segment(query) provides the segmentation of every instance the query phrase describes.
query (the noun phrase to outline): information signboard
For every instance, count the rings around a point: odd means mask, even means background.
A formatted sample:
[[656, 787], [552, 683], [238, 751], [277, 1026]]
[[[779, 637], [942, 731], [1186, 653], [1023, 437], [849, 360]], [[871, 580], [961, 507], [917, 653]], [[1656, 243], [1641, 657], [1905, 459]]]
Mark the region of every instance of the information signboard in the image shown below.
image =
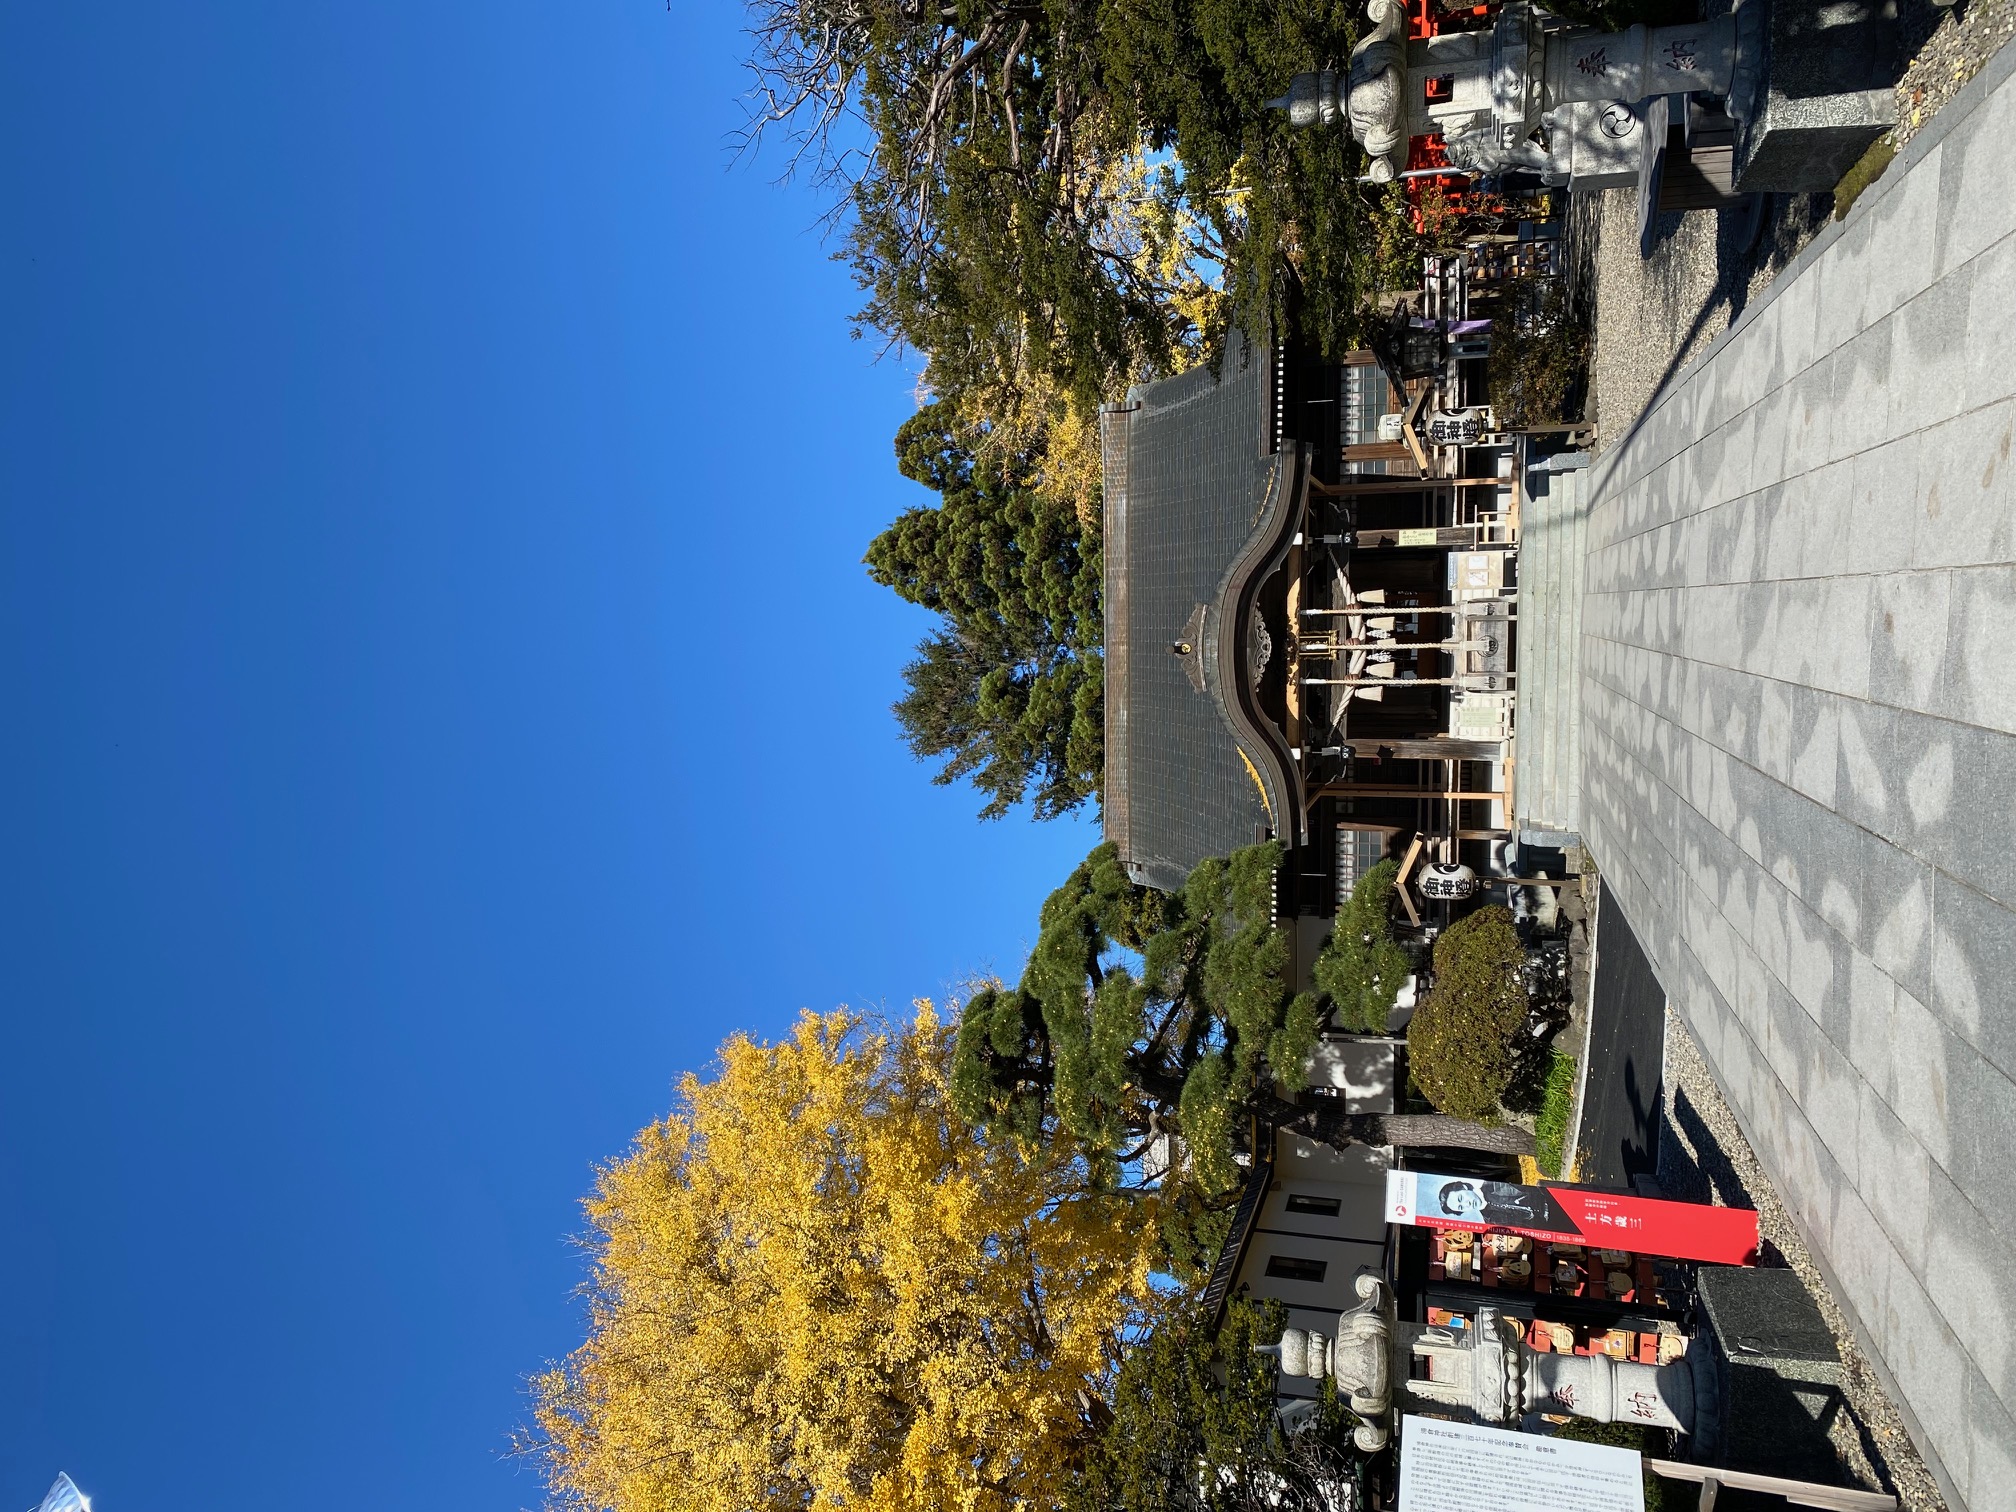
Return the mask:
[[1398, 1512], [1616, 1512], [1645, 1512], [1641, 1458], [1637, 1451], [1410, 1415], [1402, 1418]]
[[1757, 1214], [1752, 1210], [1661, 1200], [1564, 1186], [1538, 1187], [1414, 1171], [1389, 1171], [1385, 1187], [1388, 1223], [1473, 1231], [1506, 1230], [1538, 1239], [1712, 1263], [1742, 1265], [1754, 1262], [1759, 1240]]

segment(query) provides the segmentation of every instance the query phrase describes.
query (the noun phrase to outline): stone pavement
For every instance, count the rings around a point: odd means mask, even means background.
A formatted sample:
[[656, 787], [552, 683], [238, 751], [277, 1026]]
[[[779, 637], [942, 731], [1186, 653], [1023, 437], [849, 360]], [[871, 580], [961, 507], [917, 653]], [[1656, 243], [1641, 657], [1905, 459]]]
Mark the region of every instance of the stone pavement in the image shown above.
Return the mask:
[[1674, 379], [1592, 469], [1583, 630], [1583, 836], [1621, 907], [1956, 1507], [2016, 1509], [2016, 868], [2016, 184], [2008, 170], [2016, 137], [2016, 52], [2005, 50], [1916, 138], [1843, 224], [1830, 226], [1711, 349]]

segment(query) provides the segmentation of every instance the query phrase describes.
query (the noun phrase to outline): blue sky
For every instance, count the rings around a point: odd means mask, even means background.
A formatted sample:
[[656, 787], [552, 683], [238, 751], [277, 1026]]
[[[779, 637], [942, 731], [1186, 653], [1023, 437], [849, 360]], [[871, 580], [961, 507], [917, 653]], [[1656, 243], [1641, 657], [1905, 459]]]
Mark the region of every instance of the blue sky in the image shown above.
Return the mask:
[[894, 474], [888, 440], [911, 404], [911, 377], [846, 335], [855, 293], [812, 230], [818, 203], [727, 157], [741, 79], [734, 4], [248, 4], [8, 7], [0, 27], [0, 700], [0, 1363], [0, 1510], [33, 1505], [61, 1467], [107, 1512], [534, 1507], [537, 1480], [500, 1460], [528, 1372], [578, 1339], [576, 1205], [592, 1174], [734, 1027], [776, 1034], [801, 1007], [903, 1001], [1021, 959], [1040, 898], [1092, 841], [1091, 824], [977, 823], [972, 793], [935, 788], [900, 747], [886, 709], [923, 617], [867, 582], [857, 563], [869, 535], [918, 494]]

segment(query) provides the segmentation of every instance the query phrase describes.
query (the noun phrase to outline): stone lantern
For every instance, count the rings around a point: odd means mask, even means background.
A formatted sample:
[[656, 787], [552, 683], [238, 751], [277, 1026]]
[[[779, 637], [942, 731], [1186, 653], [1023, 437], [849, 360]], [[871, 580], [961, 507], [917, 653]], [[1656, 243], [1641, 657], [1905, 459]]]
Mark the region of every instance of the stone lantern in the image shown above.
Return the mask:
[[1694, 1351], [1662, 1366], [1591, 1356], [1540, 1353], [1526, 1344], [1517, 1325], [1489, 1306], [1480, 1307], [1464, 1338], [1447, 1329], [1399, 1323], [1392, 1294], [1381, 1278], [1367, 1270], [1354, 1283], [1361, 1304], [1339, 1316], [1335, 1337], [1289, 1328], [1277, 1347], [1282, 1374], [1320, 1379], [1328, 1375], [1360, 1422], [1353, 1441], [1369, 1453], [1389, 1440], [1395, 1393], [1401, 1390], [1431, 1402], [1468, 1410], [1482, 1424], [1517, 1425], [1530, 1413], [1558, 1413], [1603, 1422], [1625, 1422], [1691, 1434], [1715, 1417], [1716, 1386], [1708, 1351]]
[[1737, 192], [1814, 192], [1829, 189], [1895, 118], [1896, 8], [1892, 0], [1737, 0], [1732, 11], [1711, 21], [1610, 33], [1559, 27], [1527, 0], [1506, 0], [1489, 30], [1406, 40], [1400, 0], [1368, 0], [1372, 29], [1353, 50], [1347, 72], [1300, 73], [1273, 105], [1300, 128], [1345, 121], [1370, 158], [1369, 178], [1388, 183], [1404, 171], [1409, 138], [1442, 133], [1451, 167], [1489, 176], [1515, 168], [1534, 171], [1546, 182], [1608, 187], [1636, 179], [1640, 157], [1663, 148], [1665, 132], [1657, 129], [1661, 99], [1699, 95], [1719, 97], [1734, 125], [1731, 171]]
[[1486, 174], [1524, 167], [1554, 181], [1567, 181], [1571, 157], [1568, 139], [1577, 132], [1603, 131], [1604, 108], [1669, 94], [1699, 92], [1727, 95], [1737, 79], [1737, 17], [1659, 28], [1636, 26], [1619, 33], [1544, 30], [1539, 13], [1524, 0], [1506, 2], [1490, 31], [1446, 34], [1410, 42], [1403, 38], [1404, 11], [1398, 0], [1369, 0], [1373, 30], [1354, 47], [1347, 76], [1326, 72], [1295, 75], [1287, 94], [1269, 104], [1286, 111], [1292, 126], [1307, 127], [1348, 119], [1351, 131], [1371, 159], [1369, 177], [1389, 183], [1405, 169], [1408, 138], [1440, 132], [1452, 166]]

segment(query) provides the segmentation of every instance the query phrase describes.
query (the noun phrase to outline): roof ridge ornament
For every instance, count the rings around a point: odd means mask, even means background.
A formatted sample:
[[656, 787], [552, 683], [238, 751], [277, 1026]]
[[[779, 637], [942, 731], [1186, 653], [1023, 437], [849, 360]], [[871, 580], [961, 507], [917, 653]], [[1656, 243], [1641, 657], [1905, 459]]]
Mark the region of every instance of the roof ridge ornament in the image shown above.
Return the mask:
[[1193, 688], [1199, 693], [1206, 692], [1206, 658], [1197, 654], [1197, 648], [1205, 644], [1206, 604], [1200, 603], [1195, 605], [1179, 632], [1171, 651], [1183, 661], [1185, 673]]

